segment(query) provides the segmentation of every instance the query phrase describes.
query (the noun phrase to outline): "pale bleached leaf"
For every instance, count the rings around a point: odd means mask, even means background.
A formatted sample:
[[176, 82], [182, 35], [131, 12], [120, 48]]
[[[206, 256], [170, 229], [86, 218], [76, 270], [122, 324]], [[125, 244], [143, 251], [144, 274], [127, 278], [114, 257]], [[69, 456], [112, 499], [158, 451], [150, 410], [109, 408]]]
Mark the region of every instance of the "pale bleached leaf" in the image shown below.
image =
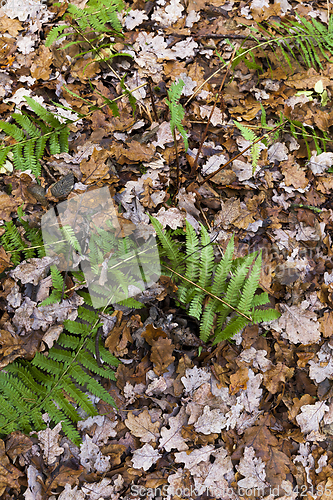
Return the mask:
[[142, 448], [134, 451], [132, 459], [133, 468], [138, 469], [142, 469], [146, 471], [159, 459], [162, 455], [155, 449], [149, 444], [145, 444]]

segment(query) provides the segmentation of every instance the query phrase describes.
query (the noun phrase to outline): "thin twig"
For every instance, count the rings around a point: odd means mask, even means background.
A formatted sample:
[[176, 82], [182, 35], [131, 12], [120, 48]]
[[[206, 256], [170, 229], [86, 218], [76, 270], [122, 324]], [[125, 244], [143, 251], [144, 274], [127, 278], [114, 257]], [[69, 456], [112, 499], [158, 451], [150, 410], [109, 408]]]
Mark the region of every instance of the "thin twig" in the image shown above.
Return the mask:
[[209, 116], [208, 119], [205, 130], [202, 137], [200, 145], [198, 149], [196, 157], [191, 169], [190, 176], [191, 177], [193, 177], [196, 173], [198, 165], [198, 161], [200, 154], [202, 150], [203, 144], [206, 138], [211, 119], [215, 110], [217, 102], [218, 102], [224, 84], [228, 73], [233, 61], [235, 53], [236, 53], [236, 47], [233, 52], [220, 86], [217, 96], [215, 100]]
[[151, 85], [150, 81], [148, 81], [148, 86], [150, 98], [152, 106], [152, 108], [155, 120], [158, 124], [159, 121], [157, 113], [153, 96]]

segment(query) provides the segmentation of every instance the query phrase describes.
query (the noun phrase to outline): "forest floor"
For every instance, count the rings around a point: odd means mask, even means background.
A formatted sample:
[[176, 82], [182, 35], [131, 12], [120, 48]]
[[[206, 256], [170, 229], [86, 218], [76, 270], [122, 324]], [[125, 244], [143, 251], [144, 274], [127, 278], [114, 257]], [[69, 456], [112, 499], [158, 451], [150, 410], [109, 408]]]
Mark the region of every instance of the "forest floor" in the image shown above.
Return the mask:
[[[102, 335], [107, 350], [122, 362], [115, 371], [116, 381], [101, 381], [116, 403], [117, 409], [101, 400], [96, 404], [99, 414], [77, 423], [83, 444], [75, 446], [58, 426], [27, 435], [18, 430], [1, 437], [0, 496], [5, 500], [91, 500], [156, 498], [183, 499], [330, 499], [333, 494], [333, 340], [333, 275], [332, 252], [333, 212], [331, 208], [333, 184], [333, 62], [328, 47], [333, 47], [333, 23], [328, 25], [330, 2], [323, 1], [215, 0], [179, 0], [137, 1], [126, 5], [119, 15], [124, 36], [105, 37], [104, 57], [112, 53], [106, 43], [111, 43], [114, 56], [106, 62], [84, 42], [63, 48], [69, 40], [44, 45], [51, 27], [60, 25], [68, 4], [30, 0], [7, 0], [0, 11], [1, 68], [0, 73], [1, 119], [8, 122], [13, 114], [29, 110], [23, 96], [31, 97], [56, 116], [71, 119], [68, 153], [51, 154], [47, 146], [41, 161], [41, 171], [16, 169], [10, 156], [0, 169], [0, 236], [5, 233], [5, 224], [12, 220], [24, 234], [16, 213], [20, 206], [30, 227], [39, 227], [42, 216], [60, 201], [106, 186], [119, 207], [122, 228], [131, 223], [144, 235], [155, 234], [148, 215], [156, 217], [165, 229], [184, 229], [186, 221], [199, 233], [201, 222], [209, 232], [217, 256], [222, 254], [233, 234], [237, 258], [262, 249], [261, 289], [269, 293], [270, 305], [282, 315], [271, 323], [248, 326], [231, 339], [214, 346], [199, 339], [199, 324], [175, 299], [176, 288], [164, 277], [146, 298], [144, 309], [117, 308]], [[51, 293], [51, 282], [39, 256], [27, 263], [22, 252], [19, 271], [13, 264], [13, 253], [0, 246], [1, 293], [0, 350], [2, 371], [17, 359], [32, 360], [37, 352], [45, 354], [61, 334], [64, 320], [77, 318], [76, 292], [70, 297], [71, 303], [62, 315], [52, 305], [41, 313], [37, 305]], [[188, 138], [188, 150], [179, 132], [175, 146], [170, 126], [170, 111], [166, 101], [172, 83], [184, 82], [180, 103], [184, 111], [182, 125]], [[297, 29], [298, 16], [329, 30], [324, 51], [305, 34], [302, 41], [286, 41]], [[2, 148], [15, 142], [1, 133]], [[84, 9], [86, 0], [76, 0], [72, 4]], [[126, 89], [136, 98], [135, 106]], [[58, 191], [49, 189], [57, 181]], [[119, 115], [113, 109], [116, 98]]]

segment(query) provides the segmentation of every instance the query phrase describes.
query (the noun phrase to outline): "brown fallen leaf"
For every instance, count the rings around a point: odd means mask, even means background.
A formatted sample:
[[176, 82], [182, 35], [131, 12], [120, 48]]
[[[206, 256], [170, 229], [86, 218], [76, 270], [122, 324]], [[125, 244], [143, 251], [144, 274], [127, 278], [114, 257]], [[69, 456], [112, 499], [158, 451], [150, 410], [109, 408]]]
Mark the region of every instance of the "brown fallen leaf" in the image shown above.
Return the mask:
[[6, 452], [14, 464], [18, 456], [28, 451], [32, 447], [33, 441], [27, 436], [20, 432], [12, 432], [6, 442]]
[[10, 260], [10, 254], [7, 254], [3, 247], [4, 246], [0, 246], [0, 273], [1, 273], [6, 269], [13, 266], [12, 262]]
[[243, 453], [242, 451], [244, 446], [250, 447], [251, 445], [256, 451], [256, 456], [261, 458], [266, 462], [270, 459], [271, 447], [278, 446], [278, 441], [272, 433], [268, 427], [270, 421], [270, 417], [266, 415], [262, 415], [256, 422], [257, 424], [245, 430], [244, 435], [242, 441], [242, 446], [239, 446], [231, 456], [232, 459], [240, 459]]
[[230, 377], [230, 383], [229, 390], [231, 395], [235, 395], [236, 394], [241, 390], [245, 390], [247, 387], [247, 381], [249, 380], [248, 369], [247, 367], [242, 367], [238, 369], [236, 373], [232, 374]]
[[141, 442], [146, 443], [152, 442], [156, 442], [156, 440], [159, 435], [159, 431], [160, 425], [159, 420], [153, 423], [150, 415], [147, 409], [146, 409], [137, 416], [136, 416], [131, 413], [128, 414], [128, 418], [125, 420], [125, 424], [131, 431], [135, 436], [140, 438]]
[[111, 146], [110, 150], [112, 155], [116, 157], [116, 160], [121, 164], [128, 163], [146, 162], [150, 161], [153, 157], [155, 152], [155, 148], [153, 145], [149, 145], [141, 144], [137, 141], [131, 141], [127, 148], [123, 145], [116, 144]]
[[288, 417], [290, 421], [293, 421], [299, 413], [300, 412], [300, 408], [304, 405], [309, 405], [313, 403], [314, 403], [314, 398], [308, 394], [304, 394], [300, 399], [294, 397], [292, 401], [293, 405], [289, 404], [286, 403], [286, 404], [288, 408]]
[[291, 156], [288, 160], [281, 163], [281, 171], [285, 178], [285, 182], [286, 186], [291, 186], [297, 189], [301, 188], [303, 189], [307, 186], [309, 181], [306, 177], [305, 171], [296, 163], [295, 165], [294, 159]]
[[272, 394], [276, 394], [277, 392], [281, 390], [282, 384], [284, 384], [286, 380], [291, 378], [294, 373], [294, 368], [288, 367], [280, 362], [275, 366], [264, 373], [264, 384], [269, 392]]
[[19, 494], [21, 486], [19, 483], [18, 478], [19, 478], [25, 475], [19, 470], [11, 464], [5, 452], [5, 446], [4, 441], [0, 439], [0, 495], [1, 497], [7, 488], [11, 488]]
[[80, 164], [80, 169], [83, 175], [81, 182], [87, 184], [92, 184], [101, 179], [105, 180], [110, 178], [109, 172], [109, 168], [106, 164], [106, 161], [109, 156], [109, 152], [105, 150], [98, 150], [95, 148], [90, 158], [91, 159], [84, 159]]
[[333, 333], [333, 312], [331, 311], [326, 311], [323, 316], [324, 317], [319, 318], [320, 328], [320, 330], [324, 337], [331, 337]]
[[0, 33], [9, 33], [11, 36], [16, 37], [19, 31], [23, 30], [23, 27], [21, 23], [18, 19], [12, 19], [10, 18], [2, 12], [1, 14], [0, 23]]
[[153, 371], [159, 376], [166, 372], [169, 365], [174, 362], [175, 358], [172, 354], [175, 347], [172, 343], [171, 339], [160, 338], [153, 343], [151, 354], [150, 358], [154, 365]]
[[44, 45], [41, 45], [35, 57], [30, 69], [31, 76], [36, 79], [40, 79], [45, 81], [49, 79], [51, 72], [50, 66], [52, 65], [53, 59], [52, 51]]
[[152, 324], [148, 324], [145, 330], [141, 335], [151, 347], [157, 339], [158, 340], [161, 337], [166, 339], [167, 335], [161, 328], [155, 328]]

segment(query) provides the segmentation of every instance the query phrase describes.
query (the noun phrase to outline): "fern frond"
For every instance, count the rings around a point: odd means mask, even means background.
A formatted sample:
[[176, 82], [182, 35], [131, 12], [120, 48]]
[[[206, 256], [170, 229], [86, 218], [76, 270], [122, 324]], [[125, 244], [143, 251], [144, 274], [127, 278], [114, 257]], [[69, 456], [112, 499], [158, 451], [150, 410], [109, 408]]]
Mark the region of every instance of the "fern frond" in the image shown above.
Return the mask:
[[0, 150], [0, 164], [3, 165], [10, 152], [13, 154], [12, 161], [16, 169], [24, 170], [31, 169], [35, 176], [38, 178], [41, 172], [41, 166], [39, 161], [42, 157], [47, 143], [49, 143], [51, 154], [59, 153], [68, 151], [68, 140], [69, 128], [61, 123], [52, 113], [48, 112], [45, 108], [28, 96], [25, 96], [26, 101], [37, 116], [37, 118], [26, 114], [13, 113], [12, 117], [17, 124], [0, 121], [0, 127], [6, 134], [14, 139], [16, 143]]
[[253, 323], [265, 322], [269, 322], [277, 319], [280, 317], [280, 313], [276, 310], [271, 308], [272, 309], [263, 309], [265, 310], [257, 309], [252, 312], [252, 317]]
[[158, 220], [151, 216], [150, 217], [151, 222], [155, 230], [160, 243], [167, 257], [170, 261], [173, 268], [178, 270], [179, 273], [183, 273], [184, 265], [182, 265], [183, 256], [180, 250], [180, 244], [174, 240], [172, 240], [168, 232], [164, 230], [162, 224]]
[[63, 33], [66, 28], [70, 28], [70, 26], [63, 24], [65, 25], [59, 25], [52, 28], [48, 34], [46, 39], [45, 41], [45, 45], [46, 47], [50, 47], [53, 43], [61, 39], [62, 38], [67, 36], [67, 34]]
[[183, 137], [186, 152], [188, 148], [188, 139], [187, 134], [181, 123], [185, 115], [185, 111], [181, 104], [178, 102], [181, 96], [184, 85], [185, 85], [181, 79], [176, 83], [172, 84], [168, 93], [169, 100], [166, 99], [166, 102], [169, 108], [171, 117], [170, 124], [172, 134], [176, 128]]
[[[26, 432], [31, 432], [33, 425], [36, 430], [46, 427], [41, 416], [46, 411], [54, 424], [61, 422], [63, 431], [76, 444], [80, 444], [80, 436], [74, 425], [81, 417], [77, 410], [78, 406], [90, 416], [99, 414], [87, 396], [86, 391], [114, 405], [113, 399], [99, 382], [93, 378], [92, 373], [114, 380], [114, 373], [110, 370], [99, 366], [95, 358], [95, 344], [88, 334], [96, 334], [98, 315], [93, 311], [80, 307], [79, 312], [82, 321], [89, 320], [88, 325], [68, 320], [65, 323], [65, 328], [75, 334], [61, 333], [58, 344], [49, 349], [47, 357], [38, 352], [31, 362], [20, 360], [7, 366], [5, 372], [0, 372], [0, 402], [2, 410], [0, 418], [0, 434], [4, 434], [16, 429]], [[101, 361], [115, 367], [119, 362], [101, 346], [100, 355]], [[54, 272], [56, 285], [60, 285], [58, 273]], [[75, 404], [70, 401], [74, 398]]]
[[80, 243], [79, 243], [72, 227], [68, 225], [63, 225], [60, 229], [63, 236], [70, 245], [78, 252], [82, 254]]
[[234, 316], [229, 322], [222, 332], [221, 332], [217, 335], [216, 336], [214, 340], [213, 345], [215, 345], [225, 339], [227, 339], [231, 338], [244, 328], [249, 322], [247, 319], [242, 316]]
[[204, 288], [211, 286], [212, 275], [214, 264], [214, 251], [212, 245], [210, 245], [211, 241], [208, 233], [204, 226], [201, 223], [201, 242], [203, 247], [200, 253], [200, 262], [199, 281], [199, 285]]
[[242, 295], [241, 299], [238, 304], [238, 308], [242, 311], [245, 312], [249, 311], [253, 303], [254, 295], [259, 285], [260, 276], [261, 272], [262, 258], [260, 253], [255, 262], [249, 276], [246, 281], [242, 291]]
[[215, 299], [210, 298], [210, 299], [203, 312], [200, 324], [200, 338], [204, 341], [206, 342], [211, 334], [212, 334], [215, 315], [216, 308], [217, 304]]
[[226, 286], [226, 281], [232, 266], [232, 260], [234, 252], [234, 234], [228, 244], [223, 257], [216, 269], [212, 289], [212, 293], [215, 295], [219, 295], [223, 292], [225, 292]]

